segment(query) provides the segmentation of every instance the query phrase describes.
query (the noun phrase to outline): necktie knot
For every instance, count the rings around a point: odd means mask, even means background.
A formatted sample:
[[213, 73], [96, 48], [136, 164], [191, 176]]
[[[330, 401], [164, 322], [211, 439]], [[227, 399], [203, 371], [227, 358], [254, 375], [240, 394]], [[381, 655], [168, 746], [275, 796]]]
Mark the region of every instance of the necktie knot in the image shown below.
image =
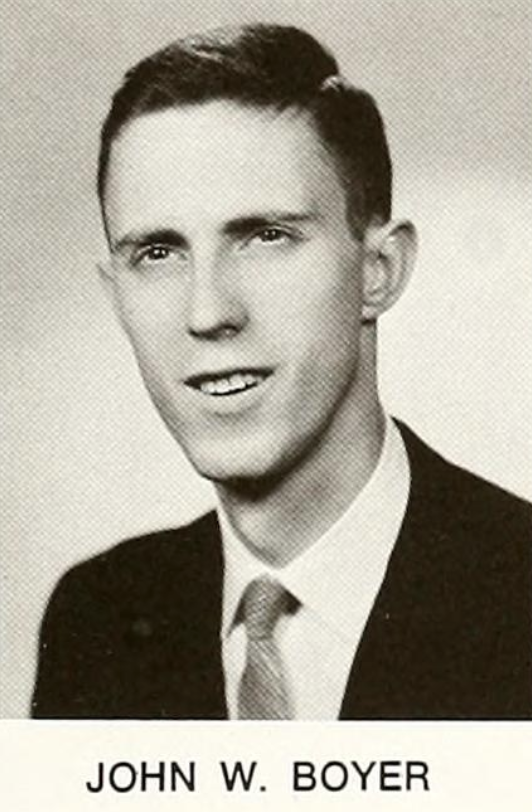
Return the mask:
[[281, 583], [268, 576], [262, 576], [252, 581], [245, 590], [243, 597], [243, 613], [247, 634], [249, 640], [260, 640], [271, 636], [278, 620], [282, 614], [289, 612], [294, 599]]

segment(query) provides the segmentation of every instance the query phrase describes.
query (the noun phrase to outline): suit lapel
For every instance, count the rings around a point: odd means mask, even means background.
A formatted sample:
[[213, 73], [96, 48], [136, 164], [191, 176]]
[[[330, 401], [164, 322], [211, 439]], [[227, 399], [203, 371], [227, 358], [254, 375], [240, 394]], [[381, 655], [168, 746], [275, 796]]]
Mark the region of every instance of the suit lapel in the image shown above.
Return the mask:
[[168, 634], [159, 656], [166, 658], [167, 664], [164, 670], [172, 675], [173, 685], [167, 685], [161, 692], [161, 701], [167, 702], [170, 694], [172, 698], [168, 714], [169, 718], [212, 719], [227, 719], [224, 677], [220, 641], [220, 633], [222, 606], [223, 566], [221, 536], [215, 512], [201, 518], [175, 539], [176, 556], [174, 576], [174, 587], [165, 602], [171, 605], [171, 619], [168, 625]]
[[228, 719], [225, 695], [225, 681], [222, 660], [220, 637], [222, 610], [223, 576], [223, 561], [221, 535], [216, 515], [212, 513], [202, 522], [199, 529], [201, 546], [207, 545], [207, 552], [201, 556], [201, 561], [197, 570], [197, 581], [192, 583], [194, 609], [192, 615], [195, 619], [191, 632], [193, 639], [193, 646], [189, 649], [190, 663], [190, 673], [194, 682], [191, 692], [194, 699], [195, 711], [190, 718], [213, 719]]
[[433, 704], [434, 697], [441, 696], [443, 678], [439, 669], [434, 668], [435, 654], [441, 644], [442, 623], [438, 606], [439, 574], [441, 570], [441, 545], [437, 542], [447, 532], [442, 525], [442, 512], [437, 489], [439, 458], [428, 450], [405, 427], [400, 426], [407, 450], [411, 471], [411, 485], [407, 511], [382, 584], [366, 626], [352, 666], [340, 714], [340, 719], [367, 718], [411, 718], [422, 708]]

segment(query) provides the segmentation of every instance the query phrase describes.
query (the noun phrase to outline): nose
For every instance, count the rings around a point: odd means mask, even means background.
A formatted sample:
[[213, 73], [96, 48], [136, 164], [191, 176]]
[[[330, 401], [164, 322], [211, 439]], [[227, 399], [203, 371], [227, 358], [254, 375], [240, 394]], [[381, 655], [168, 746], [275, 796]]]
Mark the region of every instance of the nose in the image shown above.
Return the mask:
[[190, 335], [199, 339], [214, 340], [233, 336], [241, 332], [248, 320], [247, 311], [239, 291], [238, 286], [227, 268], [223, 268], [221, 263], [210, 263], [208, 264], [196, 265], [190, 279], [187, 319], [187, 328]]

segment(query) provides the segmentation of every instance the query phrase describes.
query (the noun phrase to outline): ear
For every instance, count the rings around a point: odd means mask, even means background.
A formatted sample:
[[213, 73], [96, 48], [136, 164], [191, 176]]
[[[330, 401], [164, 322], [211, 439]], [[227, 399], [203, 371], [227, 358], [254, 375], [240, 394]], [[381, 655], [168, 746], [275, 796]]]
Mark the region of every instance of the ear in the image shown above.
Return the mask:
[[405, 220], [387, 222], [383, 225], [370, 225], [366, 232], [365, 242], [366, 254], [364, 262], [364, 282], [362, 316], [364, 321], [374, 321], [394, 304], [402, 294], [409, 280], [415, 261], [417, 246], [417, 235], [413, 224]]

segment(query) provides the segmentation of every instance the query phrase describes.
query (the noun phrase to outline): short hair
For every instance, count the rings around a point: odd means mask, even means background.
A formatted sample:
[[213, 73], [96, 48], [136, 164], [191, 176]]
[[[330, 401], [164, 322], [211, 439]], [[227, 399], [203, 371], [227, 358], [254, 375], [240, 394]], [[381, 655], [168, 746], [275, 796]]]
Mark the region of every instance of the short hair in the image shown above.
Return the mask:
[[256, 24], [222, 28], [181, 38], [143, 60], [126, 73], [122, 84], [115, 94], [102, 128], [98, 168], [98, 194], [103, 214], [105, 186], [112, 144], [125, 126], [139, 116], [183, 105], [190, 105], [225, 99], [247, 106], [282, 110], [293, 107], [310, 112], [320, 140], [333, 159], [346, 193], [347, 213], [353, 229], [361, 232], [374, 217], [387, 222], [391, 215], [392, 166], [383, 121], [374, 100], [369, 93], [355, 87], [340, 76], [337, 61], [313, 36], [295, 27], [277, 25]]

